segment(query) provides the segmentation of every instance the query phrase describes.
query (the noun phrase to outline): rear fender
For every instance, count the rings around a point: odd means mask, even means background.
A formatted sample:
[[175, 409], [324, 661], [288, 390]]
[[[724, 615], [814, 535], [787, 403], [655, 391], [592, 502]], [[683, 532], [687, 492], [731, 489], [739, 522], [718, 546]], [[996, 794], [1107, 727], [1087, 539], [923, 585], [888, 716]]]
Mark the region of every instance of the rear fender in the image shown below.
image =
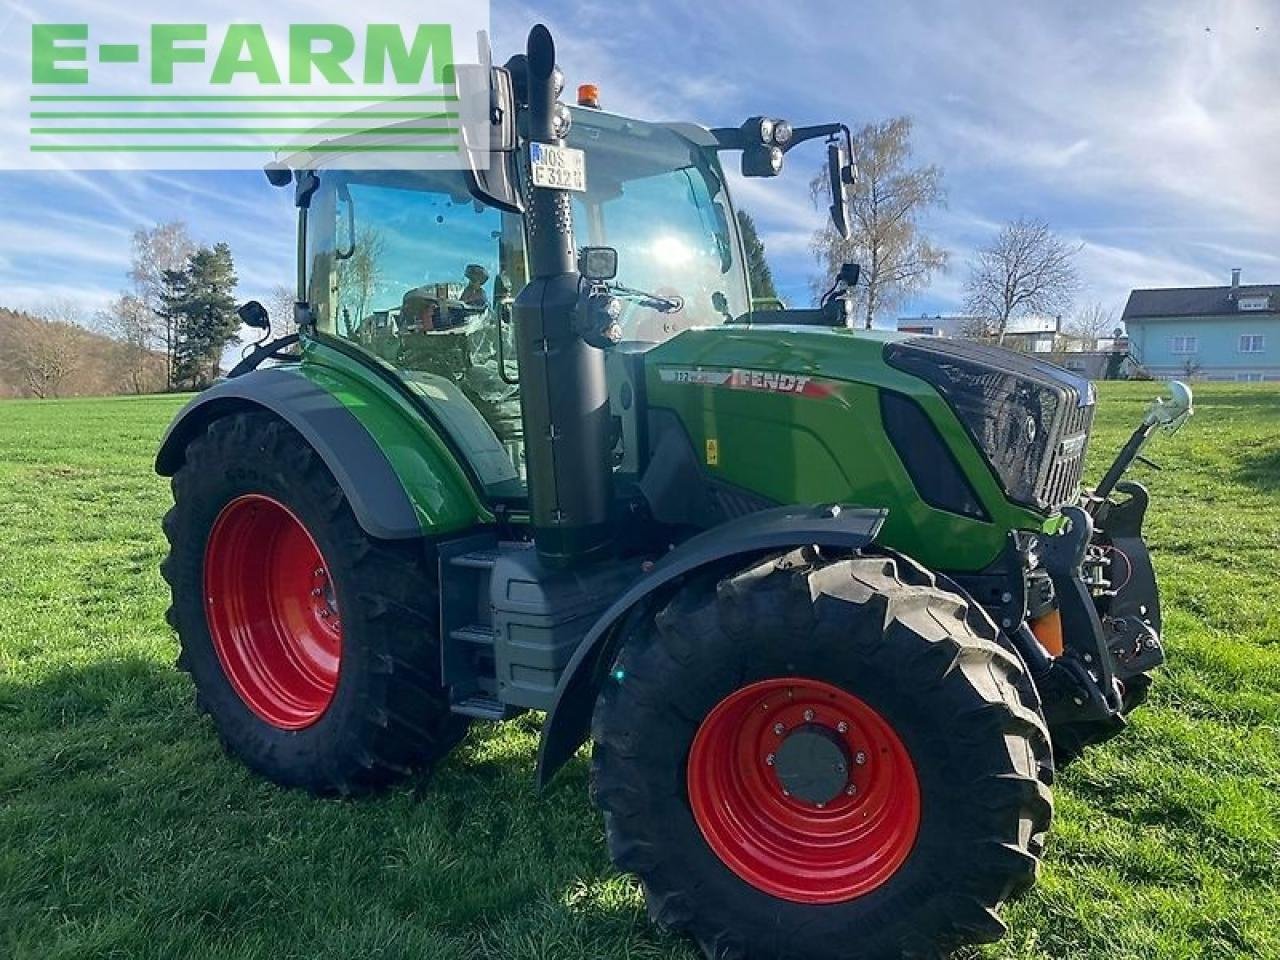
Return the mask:
[[360, 403], [342, 402], [324, 379], [336, 376], [332, 371], [313, 371], [319, 382], [302, 366], [292, 365], [254, 371], [218, 384], [197, 396], [179, 413], [167, 431], [156, 458], [156, 471], [170, 477], [183, 465], [187, 446], [216, 418], [250, 410], [267, 410], [295, 428], [318, 454], [343, 491], [361, 528], [373, 538], [406, 539], [458, 530], [492, 519], [442, 441], [425, 422], [411, 423], [372, 394], [364, 397], [361, 385], [353, 381], [341, 384], [345, 396], [358, 396]]
[[646, 575], [619, 597], [591, 627], [561, 676], [542, 734], [537, 771], [537, 786], [543, 787], [587, 739], [594, 706], [604, 672], [612, 663], [621, 642], [629, 616], [645, 613], [648, 602], [662, 596], [681, 579], [725, 560], [808, 545], [851, 550], [866, 547], [875, 540], [887, 515], [887, 510], [826, 506], [787, 506], [756, 512], [695, 536], [665, 555]]

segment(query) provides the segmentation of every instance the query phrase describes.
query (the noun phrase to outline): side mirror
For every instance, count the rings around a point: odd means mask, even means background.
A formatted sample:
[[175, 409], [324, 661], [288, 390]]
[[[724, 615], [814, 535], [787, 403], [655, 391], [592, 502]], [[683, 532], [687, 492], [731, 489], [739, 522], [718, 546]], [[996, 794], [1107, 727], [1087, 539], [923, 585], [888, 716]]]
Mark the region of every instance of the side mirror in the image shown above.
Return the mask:
[[578, 271], [585, 279], [593, 281], [606, 281], [614, 279], [617, 275], [618, 269], [618, 253], [616, 249], [611, 247], [593, 247], [589, 246], [581, 248], [578, 260]]
[[1168, 386], [1168, 397], [1154, 400], [1147, 410], [1144, 420], [1147, 425], [1163, 427], [1171, 432], [1177, 430], [1194, 413], [1192, 392], [1190, 387], [1179, 381], [1169, 381]]
[[240, 306], [237, 310], [237, 315], [243, 324], [252, 328], [267, 331], [271, 330], [268, 312], [259, 301], [251, 300]]
[[844, 239], [850, 238], [850, 188], [853, 183], [855, 174], [851, 159], [847, 157], [843, 146], [837, 142], [828, 142], [828, 172], [831, 203], [830, 211], [833, 223], [840, 236]]

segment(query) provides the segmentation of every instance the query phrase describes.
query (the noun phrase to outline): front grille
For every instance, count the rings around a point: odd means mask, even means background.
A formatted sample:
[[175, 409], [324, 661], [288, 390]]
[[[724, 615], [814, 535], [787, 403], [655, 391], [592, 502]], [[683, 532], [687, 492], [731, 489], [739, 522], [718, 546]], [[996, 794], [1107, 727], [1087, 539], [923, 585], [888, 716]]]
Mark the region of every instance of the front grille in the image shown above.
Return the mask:
[[1076, 500], [1093, 412], [1093, 385], [1066, 370], [1024, 354], [965, 341], [930, 338], [915, 338], [887, 345], [885, 353], [887, 363], [934, 385], [976, 442], [1010, 499], [1037, 510], [1053, 509]]
[[1095, 408], [1092, 403], [1078, 404], [1069, 407], [1059, 439], [1054, 448], [1045, 485], [1041, 493], [1041, 499], [1046, 505], [1057, 506], [1076, 501], [1082, 477], [1087, 443]]

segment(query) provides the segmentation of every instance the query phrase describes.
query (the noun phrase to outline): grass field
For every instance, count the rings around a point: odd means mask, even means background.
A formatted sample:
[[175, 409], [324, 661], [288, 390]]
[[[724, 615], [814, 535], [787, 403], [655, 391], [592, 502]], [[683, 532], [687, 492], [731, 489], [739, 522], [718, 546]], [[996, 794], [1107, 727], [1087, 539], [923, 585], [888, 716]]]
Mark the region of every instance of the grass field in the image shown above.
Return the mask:
[[[586, 763], [579, 758], [544, 797], [530, 787], [537, 719], [479, 728], [436, 776], [372, 799], [323, 802], [258, 781], [221, 753], [209, 721], [196, 716], [187, 679], [171, 670], [176, 644], [162, 617], [167, 598], [157, 568], [164, 548], [158, 520], [170, 501], [166, 483], [150, 471], [157, 440], [179, 401], [148, 399], [0, 403], [0, 958], [503, 958], [693, 958], [691, 948], [648, 927], [636, 885], [612, 872], [603, 851], [601, 823], [586, 798]], [[1170, 663], [1128, 735], [1092, 752], [1058, 780], [1058, 815], [1039, 887], [1006, 912], [1012, 935], [981, 955], [1014, 958], [1280, 958], [1280, 389], [1263, 386], [1209, 385], [1197, 390], [1199, 414], [1186, 429], [1152, 448], [1165, 471], [1137, 470], [1156, 495], [1149, 526], [1166, 601]], [[1156, 385], [1105, 385], [1090, 466], [1095, 475], [1121, 442]]]

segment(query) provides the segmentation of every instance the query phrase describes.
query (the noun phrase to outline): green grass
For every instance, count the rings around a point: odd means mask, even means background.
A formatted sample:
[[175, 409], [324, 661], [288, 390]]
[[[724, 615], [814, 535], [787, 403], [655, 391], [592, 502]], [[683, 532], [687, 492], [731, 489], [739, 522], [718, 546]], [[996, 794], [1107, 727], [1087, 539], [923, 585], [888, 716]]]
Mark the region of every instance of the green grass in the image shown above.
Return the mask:
[[[176, 642], [162, 619], [167, 596], [156, 569], [164, 549], [158, 521], [170, 500], [166, 483], [151, 472], [151, 456], [178, 399], [0, 403], [0, 958], [240, 958], [693, 958], [690, 947], [647, 926], [637, 885], [613, 872], [603, 851], [601, 822], [586, 798], [586, 762], [579, 758], [544, 797], [531, 790], [536, 719], [480, 728], [437, 774], [369, 800], [323, 802], [258, 781], [220, 751], [210, 723], [196, 714], [187, 680], [172, 670]], [[1280, 590], [1280, 391], [1262, 385], [1198, 388], [1199, 414], [1186, 429], [1152, 447], [1165, 472], [1138, 469], [1156, 495], [1149, 527], [1165, 594], [1170, 663], [1132, 729], [1063, 774], [1057, 790], [1058, 814], [1040, 886], [1006, 913], [1012, 935], [984, 956], [1130, 958], [1280, 957]], [[1105, 385], [1091, 465], [1095, 474], [1120, 443], [1157, 385]]]

